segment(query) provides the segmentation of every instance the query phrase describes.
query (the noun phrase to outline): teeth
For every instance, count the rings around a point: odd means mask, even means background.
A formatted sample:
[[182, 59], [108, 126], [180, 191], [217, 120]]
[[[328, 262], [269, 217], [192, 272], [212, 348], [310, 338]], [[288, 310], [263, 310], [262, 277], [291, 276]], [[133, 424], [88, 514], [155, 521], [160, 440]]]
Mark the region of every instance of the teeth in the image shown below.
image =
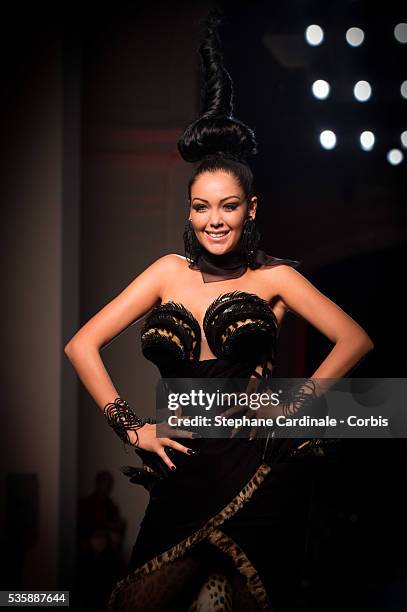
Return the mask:
[[220, 237], [225, 235], [229, 232], [218, 233], [215, 233], [207, 232], [210, 236], [215, 237]]

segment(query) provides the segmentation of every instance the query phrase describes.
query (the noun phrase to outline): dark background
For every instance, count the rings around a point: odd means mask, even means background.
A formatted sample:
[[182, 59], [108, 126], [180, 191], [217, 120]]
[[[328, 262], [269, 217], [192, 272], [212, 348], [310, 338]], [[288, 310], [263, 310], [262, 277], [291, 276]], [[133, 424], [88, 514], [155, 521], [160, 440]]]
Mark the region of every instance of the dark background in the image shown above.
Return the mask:
[[[236, 116], [255, 130], [260, 152], [252, 162], [259, 200], [258, 218], [262, 235], [262, 248], [276, 256], [302, 260], [301, 272], [360, 324], [375, 342], [375, 348], [352, 375], [360, 377], [406, 377], [404, 294], [407, 225], [406, 212], [406, 159], [397, 167], [387, 163], [386, 152], [399, 144], [399, 134], [406, 129], [405, 106], [398, 89], [407, 76], [407, 46], [394, 41], [394, 24], [407, 18], [404, 3], [355, 1], [309, 2], [290, 0], [286, 2], [222, 2], [226, 16], [220, 31], [227, 68], [234, 82]], [[78, 328], [150, 262], [164, 252], [182, 252], [180, 227], [186, 213], [185, 196], [189, 168], [177, 157], [176, 140], [199, 111], [200, 71], [196, 51], [199, 32], [208, 4], [123, 3], [80, 6], [70, 3], [5, 8], [2, 19], [1, 52], [2, 93], [0, 103], [3, 250], [7, 281], [17, 278], [18, 241], [25, 239], [17, 221], [32, 214], [32, 202], [12, 199], [16, 184], [24, 182], [30, 163], [25, 146], [35, 138], [38, 147], [38, 124], [29, 118], [48, 96], [48, 73], [57, 52], [61, 81], [62, 118], [61, 213], [62, 234], [61, 277], [62, 316], [60, 350]], [[404, 439], [389, 440], [344, 440], [339, 471], [321, 481], [320, 500], [312, 512], [310, 561], [325, 609], [403, 610], [406, 602], [405, 520], [406, 448]], [[75, 500], [90, 484], [80, 479], [88, 459], [89, 432], [94, 428], [85, 410], [92, 402], [80, 386], [75, 390], [62, 363], [61, 422], [71, 435], [60, 436], [60, 481], [77, 465], [78, 480], [70, 478], [70, 488], [60, 486], [61, 525], [58, 546], [59, 569], [58, 588], [72, 588], [75, 556], [70, 567], [63, 552], [70, 535], [63, 530], [66, 499]], [[277, 376], [310, 376], [331, 344], [292, 312], [282, 331]], [[106, 358], [118, 382], [134, 379], [129, 359], [136, 357], [136, 344], [130, 331], [126, 358], [114, 349]], [[5, 589], [21, 584], [18, 545], [12, 537], [7, 540], [5, 560], [11, 570]], [[363, 77], [373, 84], [373, 99], [362, 104], [352, 100], [352, 84]], [[304, 42], [304, 29], [313, 22], [325, 29], [326, 41], [315, 49]], [[348, 47], [343, 32], [353, 24], [365, 29], [366, 39], [361, 48]], [[333, 86], [327, 101], [316, 100], [309, 91], [315, 78], [326, 78]], [[16, 388], [6, 383], [4, 400], [13, 405], [23, 429], [26, 405], [16, 400]], [[323, 129], [333, 129], [339, 138], [335, 149], [327, 152], [319, 145], [318, 134]], [[371, 153], [360, 150], [357, 134], [369, 128], [376, 134], [376, 145]], [[132, 392], [135, 397], [149, 365], [140, 365]], [[13, 471], [15, 446], [6, 453], [6, 473]], [[18, 292], [5, 299], [10, 317]], [[331, 580], [342, 586], [332, 602]], [[66, 407], [67, 396], [75, 401], [76, 411]], [[36, 496], [28, 492], [36, 516]], [[19, 361], [6, 366], [18, 373]], [[310, 569], [304, 569], [305, 591]], [[38, 416], [39, 427], [47, 424]]]

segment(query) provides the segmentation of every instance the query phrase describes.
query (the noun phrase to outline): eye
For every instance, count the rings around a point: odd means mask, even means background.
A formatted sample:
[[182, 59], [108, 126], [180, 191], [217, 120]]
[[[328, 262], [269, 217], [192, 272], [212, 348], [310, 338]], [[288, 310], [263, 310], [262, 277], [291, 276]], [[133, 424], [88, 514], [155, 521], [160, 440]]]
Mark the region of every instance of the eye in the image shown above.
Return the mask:
[[234, 210], [237, 208], [238, 204], [226, 204], [224, 207], [225, 209], [233, 211]]
[[[223, 208], [229, 211], [234, 211], [239, 205], [239, 203], [227, 203], [223, 205]], [[196, 204], [192, 207], [196, 212], [200, 212], [205, 210], [207, 209], [207, 205], [203, 204]]]

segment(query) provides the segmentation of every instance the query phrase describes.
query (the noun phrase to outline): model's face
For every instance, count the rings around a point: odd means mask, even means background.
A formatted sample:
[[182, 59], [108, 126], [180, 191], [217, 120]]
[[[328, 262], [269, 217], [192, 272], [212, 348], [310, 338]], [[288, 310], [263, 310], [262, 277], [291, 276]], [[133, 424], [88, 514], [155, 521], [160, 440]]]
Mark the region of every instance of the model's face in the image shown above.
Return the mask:
[[253, 197], [250, 203], [246, 202], [244, 193], [234, 176], [222, 171], [205, 172], [198, 176], [191, 189], [190, 219], [198, 241], [210, 252], [214, 254], [222, 254], [232, 250], [239, 242], [241, 236], [244, 220], [249, 216], [254, 219], [257, 203], [257, 198]]

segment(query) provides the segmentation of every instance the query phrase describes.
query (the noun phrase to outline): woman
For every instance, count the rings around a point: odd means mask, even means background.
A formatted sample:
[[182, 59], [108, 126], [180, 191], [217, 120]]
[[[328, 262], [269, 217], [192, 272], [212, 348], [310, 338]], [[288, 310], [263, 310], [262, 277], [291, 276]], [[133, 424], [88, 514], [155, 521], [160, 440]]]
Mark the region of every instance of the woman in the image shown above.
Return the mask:
[[[288, 309], [298, 313], [336, 345], [294, 398], [282, 407], [285, 415], [303, 410], [309, 400], [323, 392], [322, 380], [344, 377], [374, 346], [366, 332], [295, 269], [300, 262], [273, 257], [258, 248], [259, 233], [256, 227], [257, 198], [253, 193], [253, 176], [246, 159], [258, 151], [253, 131], [232, 116], [232, 83], [223, 65], [218, 34], [219, 16], [214, 10], [207, 19], [205, 37], [200, 49], [205, 80], [203, 113], [185, 131], [177, 146], [184, 161], [198, 162], [189, 184], [189, 213], [184, 233], [186, 258], [176, 254], [162, 256], [138, 276], [126, 289], [84, 325], [64, 349], [82, 381], [120, 438], [133, 446], [143, 462], [142, 469], [128, 467], [126, 471], [132, 482], [142, 483], [150, 492], [150, 499], [130, 561], [127, 575], [119, 582], [111, 595], [109, 609], [125, 611], [202, 610], [289, 610], [295, 601], [294, 590], [305, 552], [307, 511], [311, 500], [315, 463], [326, 455], [313, 453], [320, 441], [249, 439], [233, 436], [222, 439], [195, 438], [187, 428], [167, 437], [157, 437], [155, 421], [139, 417], [116, 391], [99, 356], [99, 349], [135, 320], [147, 315], [141, 332], [143, 355], [157, 365], [163, 378], [253, 378], [262, 383], [271, 377], [279, 328]], [[291, 538], [298, 543], [295, 556], [281, 534], [288, 525]]]

